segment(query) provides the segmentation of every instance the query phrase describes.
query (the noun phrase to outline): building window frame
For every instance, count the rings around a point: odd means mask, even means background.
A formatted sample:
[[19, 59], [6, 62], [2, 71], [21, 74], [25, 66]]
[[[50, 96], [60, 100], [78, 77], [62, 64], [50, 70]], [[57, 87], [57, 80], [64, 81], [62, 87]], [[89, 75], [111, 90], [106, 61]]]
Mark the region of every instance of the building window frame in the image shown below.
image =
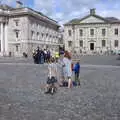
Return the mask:
[[16, 46], [16, 52], [20, 51], [19, 50], [19, 46], [17, 44]]
[[72, 36], [72, 31], [70, 30], [68, 30], [68, 36]]
[[17, 40], [19, 37], [19, 31], [16, 31], [15, 33], [16, 35]]
[[102, 30], [102, 36], [106, 36], [106, 29], [104, 27]]
[[106, 40], [102, 40], [102, 47], [106, 47]]
[[117, 35], [118, 35], [118, 28], [115, 28], [114, 30], [114, 34]]
[[15, 21], [16, 26], [19, 26], [18, 21]]
[[94, 29], [90, 29], [90, 35], [93, 36], [94, 36]]
[[32, 29], [31, 34], [31, 38], [33, 41], [35, 34], [35, 33]]
[[79, 35], [82, 36], [83, 36], [83, 29], [80, 29], [79, 31]]
[[80, 40], [79, 43], [80, 47], [83, 47], [83, 40]]
[[119, 42], [120, 41], [116, 40], [114, 42], [114, 47], [118, 47], [119, 46]]
[[40, 35], [38, 31], [37, 34], [37, 40], [39, 40], [40, 36], [38, 35]]
[[68, 47], [72, 47], [72, 41], [68, 41]]

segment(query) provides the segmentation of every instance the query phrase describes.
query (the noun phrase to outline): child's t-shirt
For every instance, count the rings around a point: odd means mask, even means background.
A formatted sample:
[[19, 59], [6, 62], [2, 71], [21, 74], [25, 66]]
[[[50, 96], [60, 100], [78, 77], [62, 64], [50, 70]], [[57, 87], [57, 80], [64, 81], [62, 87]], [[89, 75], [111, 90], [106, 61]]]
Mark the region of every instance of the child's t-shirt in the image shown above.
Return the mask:
[[54, 76], [52, 77], [57, 77], [57, 65], [54, 63], [50, 63], [48, 66], [48, 77], [52, 78], [50, 77]]
[[80, 64], [76, 63], [74, 67], [74, 71], [78, 73], [80, 72]]

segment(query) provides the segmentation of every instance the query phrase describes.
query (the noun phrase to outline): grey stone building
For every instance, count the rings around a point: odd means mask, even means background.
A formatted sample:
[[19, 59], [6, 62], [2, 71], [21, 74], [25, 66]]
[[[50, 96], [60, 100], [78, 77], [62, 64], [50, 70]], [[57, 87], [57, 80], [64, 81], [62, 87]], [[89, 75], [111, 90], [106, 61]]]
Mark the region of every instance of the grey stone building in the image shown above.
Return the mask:
[[47, 48], [51, 50], [52, 51], [58, 50], [59, 46], [62, 45], [63, 45], [60, 40], [61, 40], [59, 37], [59, 25], [56, 21], [51, 19], [39, 12], [27, 7], [23, 7], [22, 3], [19, 1], [17, 1], [16, 4], [16, 8], [13, 8], [7, 5], [0, 5], [0, 54], [1, 56], [6, 55], [7, 55], [11, 52], [12, 55], [15, 56], [22, 56], [23, 52], [28, 53], [26, 54], [31, 55], [32, 51], [38, 47], [36, 46], [38, 46], [43, 49], [45, 49]]
[[70, 50], [68, 51], [77, 52], [79, 55], [80, 53], [87, 54], [91, 54], [95, 53], [102, 54], [110, 52], [108, 51], [112, 51], [116, 52], [120, 50], [120, 20], [114, 17], [102, 17], [96, 14], [95, 9], [90, 9], [90, 14], [80, 19], [74, 19], [65, 24], [64, 25], [64, 35], [65, 49]]

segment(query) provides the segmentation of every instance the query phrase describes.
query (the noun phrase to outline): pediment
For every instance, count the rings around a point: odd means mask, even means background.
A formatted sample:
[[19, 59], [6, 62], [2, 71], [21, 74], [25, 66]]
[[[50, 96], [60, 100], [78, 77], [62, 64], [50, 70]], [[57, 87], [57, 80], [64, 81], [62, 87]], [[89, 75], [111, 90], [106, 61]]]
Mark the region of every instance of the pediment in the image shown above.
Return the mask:
[[99, 17], [93, 16], [88, 16], [88, 17], [81, 19], [80, 23], [104, 23], [107, 22], [103, 19]]

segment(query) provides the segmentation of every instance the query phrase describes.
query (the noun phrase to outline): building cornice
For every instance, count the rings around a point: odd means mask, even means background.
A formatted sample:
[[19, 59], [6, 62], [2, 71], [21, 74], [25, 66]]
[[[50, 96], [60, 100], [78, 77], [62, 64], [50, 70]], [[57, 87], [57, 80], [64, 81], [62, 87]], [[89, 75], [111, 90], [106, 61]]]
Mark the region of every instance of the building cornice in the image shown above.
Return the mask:
[[120, 22], [107, 23], [101, 23], [95, 22], [97, 23], [81, 23], [77, 24], [79, 23], [73, 24], [64, 24], [64, 26], [71, 26], [80, 25], [78, 26], [87, 25], [108, 25], [119, 24], [120, 26]]

